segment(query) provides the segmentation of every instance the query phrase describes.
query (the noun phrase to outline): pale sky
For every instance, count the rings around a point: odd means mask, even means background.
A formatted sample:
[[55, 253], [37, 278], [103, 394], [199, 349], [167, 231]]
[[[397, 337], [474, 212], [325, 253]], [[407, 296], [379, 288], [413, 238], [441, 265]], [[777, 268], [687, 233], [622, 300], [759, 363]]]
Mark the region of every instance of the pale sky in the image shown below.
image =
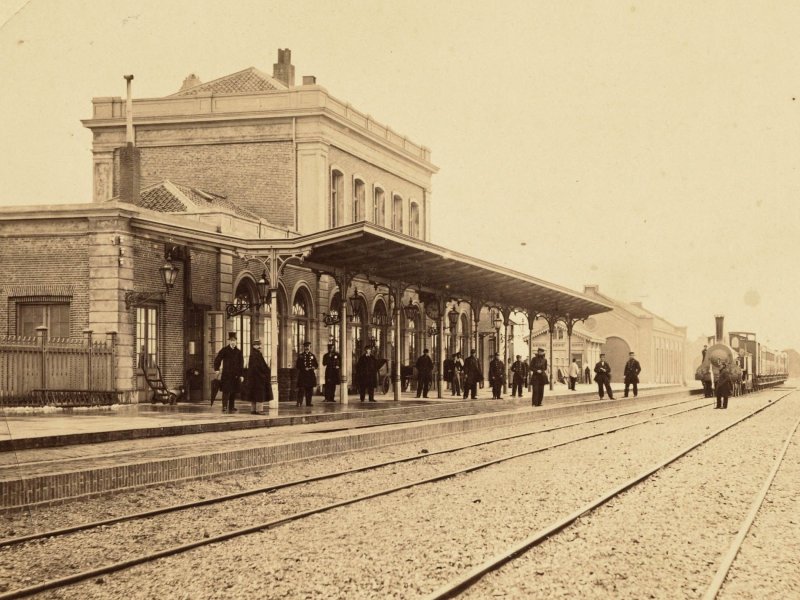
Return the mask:
[[78, 120], [90, 117], [92, 96], [125, 96], [123, 74], [135, 73], [134, 97], [159, 97], [175, 92], [190, 72], [207, 81], [253, 66], [271, 74], [278, 48], [291, 48], [297, 81], [310, 74], [332, 94], [432, 150], [432, 160], [441, 170], [433, 179], [432, 241], [582, 292], [584, 283], [599, 284], [601, 292], [626, 301], [638, 301], [676, 325], [688, 325], [689, 339], [713, 333], [714, 313], [725, 314], [727, 329], [757, 331], [761, 341], [779, 349], [800, 346], [798, 250], [800, 129], [800, 2], [672, 1], [668, 2], [412, 1], [246, 1], [0, 0], [0, 107], [5, 121], [0, 139], [0, 205], [91, 202], [91, 135]]

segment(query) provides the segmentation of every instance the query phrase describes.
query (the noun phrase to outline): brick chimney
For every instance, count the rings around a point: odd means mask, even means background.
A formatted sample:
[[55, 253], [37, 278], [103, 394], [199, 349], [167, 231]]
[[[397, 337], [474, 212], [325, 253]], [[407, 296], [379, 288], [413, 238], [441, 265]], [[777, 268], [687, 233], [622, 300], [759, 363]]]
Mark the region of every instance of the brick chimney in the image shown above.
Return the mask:
[[140, 187], [140, 151], [135, 145], [135, 138], [133, 124], [133, 114], [131, 86], [133, 75], [126, 75], [127, 87], [126, 116], [126, 145], [120, 148], [119, 196], [121, 201], [135, 204], [139, 201]]
[[273, 64], [273, 77], [289, 87], [294, 87], [295, 69], [291, 62], [291, 49], [278, 49], [278, 62]]

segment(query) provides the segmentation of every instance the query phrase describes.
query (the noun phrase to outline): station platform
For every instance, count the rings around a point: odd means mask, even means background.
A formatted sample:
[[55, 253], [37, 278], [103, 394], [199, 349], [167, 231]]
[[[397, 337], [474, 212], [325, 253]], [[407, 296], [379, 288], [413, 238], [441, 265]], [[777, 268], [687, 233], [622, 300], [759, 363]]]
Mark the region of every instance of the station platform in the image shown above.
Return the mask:
[[[170, 405], [148, 403], [91, 408], [0, 408], [0, 452], [125, 440], [283, 426], [379, 417], [398, 418], [398, 414], [420, 418], [483, 412], [496, 408], [502, 410], [515, 403], [521, 406], [530, 404], [531, 396], [529, 391], [521, 398], [512, 398], [508, 393], [500, 400], [492, 399], [490, 388], [481, 388], [476, 400], [464, 399], [445, 390], [442, 398], [435, 397], [435, 391], [430, 392], [428, 398], [417, 398], [413, 392], [405, 392], [397, 402], [391, 394], [375, 396], [375, 402], [360, 402], [358, 395], [350, 395], [347, 404], [324, 402], [322, 396], [314, 396], [311, 406], [298, 406], [293, 402], [282, 402], [274, 409], [266, 402], [263, 415], [251, 415], [251, 403], [237, 401], [237, 413], [223, 414], [221, 401]], [[577, 384], [575, 392], [558, 383], [553, 390], [545, 389], [545, 404], [597, 399], [597, 385]], [[674, 385], [643, 384], [638, 387], [640, 392], [680, 387]], [[623, 397], [623, 386], [611, 385], [616, 397]]]
[[11, 511], [173, 482], [205, 478], [329, 455], [470, 432], [495, 427], [653, 405], [667, 398], [689, 397], [693, 390], [679, 386], [640, 385], [638, 398], [623, 399], [622, 390], [614, 387], [615, 401], [599, 400], [595, 386], [583, 385], [573, 392], [562, 385], [546, 391], [542, 407], [532, 407], [530, 397], [493, 399], [485, 388], [474, 401], [453, 397], [419, 399], [405, 393], [399, 402], [379, 396], [374, 403], [360, 403], [357, 396], [346, 405], [325, 403], [315, 396], [311, 407], [280, 404], [277, 415], [249, 415], [250, 403], [240, 403], [237, 414], [221, 414], [221, 403], [199, 405], [183, 404], [172, 406], [142, 404], [116, 407], [102, 411], [22, 412], [20, 408], [4, 410], [0, 456], [0, 511]]

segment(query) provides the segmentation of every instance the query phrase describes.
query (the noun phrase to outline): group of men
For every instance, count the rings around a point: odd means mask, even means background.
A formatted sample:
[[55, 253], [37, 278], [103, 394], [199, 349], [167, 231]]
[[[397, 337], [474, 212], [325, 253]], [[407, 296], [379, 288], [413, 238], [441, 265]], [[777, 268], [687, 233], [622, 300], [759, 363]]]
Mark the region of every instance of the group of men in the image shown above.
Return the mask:
[[[222, 413], [236, 413], [234, 402], [244, 378], [243, 352], [237, 347], [236, 332], [229, 332], [229, 343], [215, 356], [214, 367], [223, 395]], [[548, 364], [543, 347], [538, 349], [529, 366], [517, 355], [510, 369], [512, 376], [512, 397], [521, 397], [528, 378], [533, 389], [532, 406], [541, 406], [548, 377]], [[477, 386], [483, 381], [483, 372], [474, 348], [466, 360], [461, 360], [461, 353], [457, 352], [443, 363], [443, 376], [451, 384], [452, 395], [460, 394], [463, 386], [463, 398], [477, 398]], [[261, 352], [261, 342], [257, 339], [252, 342], [247, 372], [246, 395], [252, 405], [251, 414], [263, 415], [263, 402], [272, 400], [271, 371]], [[316, 371], [319, 367], [316, 357], [310, 350], [311, 343], [306, 341], [296, 360], [298, 397], [296, 406], [311, 406], [313, 393], [317, 383]], [[361, 401], [375, 402], [374, 393], [377, 385], [380, 362], [373, 354], [372, 348], [368, 346], [355, 365], [354, 374]], [[325, 369], [324, 402], [334, 402], [336, 386], [341, 383], [341, 356], [331, 342], [323, 359]], [[416, 398], [428, 398], [434, 366], [427, 347], [415, 363], [417, 374]], [[597, 384], [600, 400], [607, 392], [609, 399], [614, 399], [611, 387], [611, 368], [605, 359], [605, 354], [601, 354], [594, 368], [594, 380]], [[500, 399], [506, 375], [505, 366], [497, 351], [489, 364], [488, 377], [494, 399]], [[625, 383], [624, 396], [628, 397], [631, 386], [634, 397], [638, 397], [638, 385], [641, 366], [631, 351], [624, 370]], [[569, 387], [573, 391], [580, 371], [574, 360], [569, 372]]]

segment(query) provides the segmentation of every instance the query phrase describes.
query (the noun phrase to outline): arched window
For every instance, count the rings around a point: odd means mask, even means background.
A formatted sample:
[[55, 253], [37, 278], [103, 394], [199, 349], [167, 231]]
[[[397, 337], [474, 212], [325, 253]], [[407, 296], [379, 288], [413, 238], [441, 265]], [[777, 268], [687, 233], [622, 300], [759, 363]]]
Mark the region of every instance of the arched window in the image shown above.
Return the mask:
[[383, 358], [389, 358], [386, 352], [387, 342], [387, 330], [390, 325], [385, 303], [382, 300], [378, 300], [374, 308], [371, 323], [371, 331], [370, 335], [376, 347], [375, 354]]
[[407, 365], [414, 365], [418, 355], [417, 346], [418, 348], [418, 340], [417, 340], [419, 328], [417, 322], [404, 317], [405, 326], [403, 332], [403, 362]]
[[465, 314], [461, 314], [459, 321], [459, 345], [458, 349], [464, 358], [468, 356], [469, 338], [469, 329], [467, 317]]
[[379, 226], [385, 227], [385, 194], [383, 189], [376, 187], [374, 191], [372, 214], [372, 221]]
[[354, 222], [363, 221], [365, 218], [365, 185], [363, 181], [355, 178], [353, 188], [352, 220]]
[[409, 225], [409, 233], [412, 237], [419, 238], [420, 236], [420, 222], [419, 205], [415, 202], [411, 202], [410, 206]]
[[339, 212], [342, 195], [343, 185], [343, 174], [337, 170], [331, 170], [330, 195], [329, 218], [330, 227], [335, 227], [341, 224], [340, 221]]
[[308, 328], [309, 312], [309, 303], [303, 291], [298, 291], [292, 306], [291, 321], [293, 360], [303, 349], [303, 343], [308, 340], [309, 326]]
[[403, 231], [403, 199], [398, 195], [393, 195], [392, 224], [392, 230], [402, 233]]
[[[339, 292], [336, 292], [331, 300], [329, 314], [332, 317], [336, 318], [340, 317], [341, 299]], [[337, 323], [330, 326], [330, 333], [329, 333], [332, 343], [336, 344], [338, 349], [341, 332], [341, 323]]]
[[352, 359], [351, 365], [356, 365], [364, 349], [364, 344], [365, 330], [367, 318], [366, 311], [366, 307], [362, 299], [358, 303], [358, 308], [354, 313], [350, 322], [350, 337], [349, 341]]
[[[246, 366], [249, 360], [251, 345], [251, 327], [253, 315], [253, 310], [251, 307], [249, 310], [240, 314], [235, 316], [233, 321], [234, 329], [237, 335], [237, 340], [243, 354], [245, 365]], [[241, 280], [237, 286], [234, 301], [235, 304], [243, 303], [252, 307], [255, 303], [258, 293], [253, 280], [249, 278], [246, 278]]]

